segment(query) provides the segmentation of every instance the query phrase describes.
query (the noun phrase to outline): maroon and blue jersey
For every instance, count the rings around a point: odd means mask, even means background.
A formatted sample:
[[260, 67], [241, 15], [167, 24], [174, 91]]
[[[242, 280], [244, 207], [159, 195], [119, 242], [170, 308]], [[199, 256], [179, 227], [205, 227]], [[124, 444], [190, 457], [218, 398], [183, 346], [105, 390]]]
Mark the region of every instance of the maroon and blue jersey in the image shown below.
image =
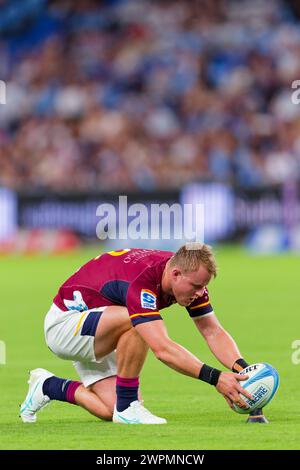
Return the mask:
[[[173, 252], [157, 250], [137, 249], [126, 249], [103, 254], [89, 261], [73, 274], [60, 288], [53, 302], [64, 311], [71, 310], [82, 311], [103, 306], [118, 305], [127, 307], [133, 326], [142, 323], [162, 319], [159, 311], [177, 302], [174, 297], [163, 293], [161, 287], [162, 277], [167, 261], [173, 256]], [[207, 289], [204, 295], [193, 302], [187, 309], [190, 316], [196, 318], [212, 312], [213, 311]]]

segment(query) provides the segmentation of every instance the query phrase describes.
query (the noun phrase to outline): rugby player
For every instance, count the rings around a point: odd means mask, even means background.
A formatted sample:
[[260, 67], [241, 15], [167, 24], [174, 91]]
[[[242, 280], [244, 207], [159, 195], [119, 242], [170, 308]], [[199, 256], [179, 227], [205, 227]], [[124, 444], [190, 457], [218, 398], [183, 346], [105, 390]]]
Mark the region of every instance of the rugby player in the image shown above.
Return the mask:
[[[154, 415], [144, 407], [139, 391], [139, 378], [149, 347], [159, 360], [180, 373], [211, 384], [223, 395], [230, 407], [235, 403], [242, 407], [248, 407], [239, 393], [251, 399], [251, 395], [242, 388], [239, 382], [248, 378], [237, 374], [247, 365], [233, 339], [220, 324], [212, 308], [207, 287], [211, 279], [216, 276], [216, 262], [210, 247], [204, 244], [190, 244], [182, 247], [176, 252], [141, 249], [127, 249], [106, 253], [98, 256], [81, 267], [61, 286], [45, 319], [45, 339], [50, 350], [60, 358], [72, 361], [82, 382], [63, 379], [44, 369], [34, 369], [30, 374], [28, 393], [21, 407], [20, 414], [23, 422], [35, 422], [37, 412], [52, 400], [59, 400], [79, 405], [99, 418], [125, 424], [164, 424], [167, 420]], [[205, 364], [183, 347], [169, 338], [160, 311], [176, 302], [186, 308], [195, 325], [220, 363], [234, 372], [222, 372]], [[249, 422], [267, 422], [259, 409], [249, 417]]]

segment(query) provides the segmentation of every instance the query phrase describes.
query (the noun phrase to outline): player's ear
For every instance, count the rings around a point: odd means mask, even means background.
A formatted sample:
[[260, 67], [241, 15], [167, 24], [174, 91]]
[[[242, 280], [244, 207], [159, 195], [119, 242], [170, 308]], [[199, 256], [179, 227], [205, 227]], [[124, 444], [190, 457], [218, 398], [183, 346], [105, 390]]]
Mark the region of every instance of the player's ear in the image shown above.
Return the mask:
[[175, 266], [175, 267], [172, 268], [171, 273], [172, 278], [176, 279], [180, 276], [182, 275], [182, 271], [179, 269], [181, 268], [179, 268]]

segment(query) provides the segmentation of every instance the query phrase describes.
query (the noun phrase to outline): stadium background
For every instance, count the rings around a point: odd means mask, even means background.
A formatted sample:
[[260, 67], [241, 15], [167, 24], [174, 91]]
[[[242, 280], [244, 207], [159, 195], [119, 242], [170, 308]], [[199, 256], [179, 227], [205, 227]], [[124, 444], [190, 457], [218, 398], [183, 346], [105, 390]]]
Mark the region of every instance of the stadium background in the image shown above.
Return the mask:
[[[194, 449], [201, 448], [299, 448], [299, 406], [296, 399], [298, 369], [296, 360], [292, 361], [292, 343], [299, 338], [299, 300], [298, 291], [300, 235], [300, 106], [292, 102], [292, 82], [300, 78], [300, 48], [299, 7], [296, 2], [271, 1], [189, 0], [142, 1], [134, 0], [89, 1], [1, 0], [0, 5], [0, 78], [6, 85], [6, 104], [0, 104], [0, 207], [1, 345], [7, 349], [0, 368], [2, 395], [0, 426], [5, 433], [0, 448], [102, 448]], [[158, 363], [149, 355], [142, 378], [146, 404], [170, 421], [164, 430], [118, 429], [110, 424], [100, 423], [77, 408], [56, 403], [40, 417], [38, 425], [27, 429], [17, 421], [18, 405], [26, 390], [26, 371], [37, 366], [48, 368], [61, 375], [74, 376], [71, 365], [53, 357], [44, 344], [42, 329], [43, 317], [60, 283], [91, 256], [120, 243], [104, 243], [96, 238], [96, 207], [103, 202], [117, 204], [118, 195], [128, 195], [131, 202], [205, 203], [205, 240], [215, 247], [220, 273], [210, 290], [217, 315], [236, 339], [245, 357], [252, 361], [268, 361], [279, 369], [281, 380], [280, 392], [266, 412], [271, 426], [247, 429], [242, 418], [232, 413], [220, 397]], [[216, 363], [179, 308], [173, 307], [164, 316], [171, 336], [210, 364]], [[157, 247], [169, 249], [171, 241], [159, 240]], [[138, 241], [134, 245], [149, 247], [149, 241]]]

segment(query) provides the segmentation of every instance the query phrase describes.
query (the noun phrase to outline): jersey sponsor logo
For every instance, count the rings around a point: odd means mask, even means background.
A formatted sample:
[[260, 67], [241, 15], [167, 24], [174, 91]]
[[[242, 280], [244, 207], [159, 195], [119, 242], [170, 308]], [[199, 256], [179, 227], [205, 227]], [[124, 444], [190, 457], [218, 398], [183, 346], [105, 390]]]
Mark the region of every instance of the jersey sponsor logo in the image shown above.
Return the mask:
[[156, 302], [156, 294], [151, 291], [146, 289], [142, 289], [141, 292], [141, 304], [142, 308], [148, 309], [155, 310], [157, 309]]

